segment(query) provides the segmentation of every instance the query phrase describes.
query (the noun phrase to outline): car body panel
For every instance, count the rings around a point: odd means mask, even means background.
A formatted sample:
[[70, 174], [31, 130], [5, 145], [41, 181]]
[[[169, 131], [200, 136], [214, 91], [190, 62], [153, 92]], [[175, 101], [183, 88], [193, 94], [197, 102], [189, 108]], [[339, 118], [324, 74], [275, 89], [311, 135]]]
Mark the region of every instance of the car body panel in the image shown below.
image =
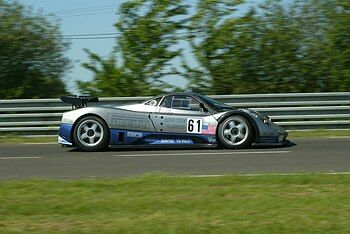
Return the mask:
[[[247, 118], [255, 130], [255, 136], [254, 143], [269, 143], [274, 144], [283, 143], [287, 137], [287, 132], [279, 126], [271, 121], [265, 116], [255, 111], [247, 109], [228, 108], [222, 111], [216, 111], [211, 108], [210, 104], [195, 94], [183, 93], [175, 93], [156, 97], [145, 102], [131, 105], [113, 106], [99, 106], [82, 108], [70, 111], [63, 114], [59, 133], [59, 138], [58, 142], [63, 145], [71, 146], [75, 145], [72, 139], [72, 135], [75, 125], [79, 119], [85, 116], [92, 115], [102, 118], [106, 123], [110, 130], [110, 146], [133, 145], [194, 145], [198, 144], [215, 145], [217, 144], [216, 134], [217, 128], [222, 120], [231, 115], [241, 115]], [[162, 106], [166, 99], [170, 95], [180, 97], [178, 102], [183, 102], [182, 96], [193, 97], [193, 102], [183, 104], [187, 109], [174, 108], [167, 106]], [[198, 109], [198, 103], [203, 103], [207, 111]]]

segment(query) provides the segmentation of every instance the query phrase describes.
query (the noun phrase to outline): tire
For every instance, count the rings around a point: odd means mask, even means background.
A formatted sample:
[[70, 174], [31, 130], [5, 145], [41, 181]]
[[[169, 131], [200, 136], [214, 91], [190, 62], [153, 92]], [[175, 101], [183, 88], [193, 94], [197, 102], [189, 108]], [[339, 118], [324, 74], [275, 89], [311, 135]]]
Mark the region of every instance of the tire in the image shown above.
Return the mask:
[[253, 129], [251, 125], [247, 119], [241, 116], [230, 116], [223, 121], [218, 127], [217, 136], [222, 146], [227, 148], [236, 149], [247, 148], [251, 146], [253, 141]]
[[78, 121], [74, 128], [73, 134], [73, 138], [74, 142], [81, 150], [86, 151], [100, 151], [104, 150], [108, 147], [109, 143], [109, 129], [105, 122], [101, 118], [94, 116], [86, 116]]

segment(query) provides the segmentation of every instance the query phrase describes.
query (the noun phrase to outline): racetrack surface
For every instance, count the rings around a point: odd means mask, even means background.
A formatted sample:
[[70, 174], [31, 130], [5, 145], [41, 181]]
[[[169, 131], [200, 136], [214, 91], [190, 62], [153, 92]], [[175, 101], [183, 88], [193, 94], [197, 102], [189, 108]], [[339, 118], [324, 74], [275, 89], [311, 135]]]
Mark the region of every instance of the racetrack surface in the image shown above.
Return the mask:
[[247, 173], [251, 174], [262, 173], [285, 173], [308, 172], [350, 172], [350, 138], [316, 138], [306, 139], [299, 138], [292, 141], [297, 145], [280, 148], [258, 148], [239, 150], [213, 149], [114, 149], [104, 152], [81, 152], [75, 149], [65, 148], [55, 144], [0, 144], [0, 179], [19, 178], [70, 178], [93, 177], [110, 177], [133, 176], [157, 172], [180, 175], [217, 175], [239, 173]]

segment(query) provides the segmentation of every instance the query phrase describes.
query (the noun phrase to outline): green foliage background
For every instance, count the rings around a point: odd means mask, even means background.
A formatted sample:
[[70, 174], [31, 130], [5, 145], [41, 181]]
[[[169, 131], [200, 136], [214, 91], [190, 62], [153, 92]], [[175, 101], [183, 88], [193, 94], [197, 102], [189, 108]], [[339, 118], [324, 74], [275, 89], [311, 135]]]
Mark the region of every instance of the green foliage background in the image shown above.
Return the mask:
[[[154, 95], [162, 92], [181, 89], [166, 82], [164, 78], [173, 79], [174, 83], [181, 82], [179, 77], [186, 78], [188, 85], [185, 90], [209, 94], [307, 92], [350, 91], [350, 0], [298, 0], [292, 1], [266, 0], [261, 4], [254, 3], [249, 10], [244, 12], [238, 10], [247, 1], [241, 0], [199, 0], [195, 1], [177, 0], [126, 0], [118, 9], [118, 21], [114, 24], [118, 34], [115, 47], [107, 58], [85, 49], [90, 61], [81, 65], [93, 72], [93, 79], [87, 82], [77, 81], [78, 92], [101, 96], [133, 96]], [[28, 98], [55, 97], [66, 92], [62, 78], [69, 67], [69, 60], [63, 55], [68, 45], [62, 39], [58, 25], [48, 20], [42, 15], [34, 13], [15, 2], [0, 0], [0, 98]], [[188, 64], [188, 54], [194, 55], [195, 63]], [[191, 51], [183, 51], [184, 44], [188, 44]]]
[[[283, 2], [267, 0], [262, 4], [253, 6], [244, 14], [237, 17], [236, 11], [244, 0], [198, 0], [193, 12], [189, 12], [189, 6], [185, 5], [186, 1], [154, 0], [131, 0], [123, 4], [120, 9], [120, 19], [116, 26], [121, 35], [117, 40], [116, 52], [105, 60], [89, 52], [92, 62], [84, 65], [95, 73], [95, 78], [92, 82], [78, 83], [80, 91], [89, 90], [96, 94], [122, 96], [157, 94], [165, 88], [178, 89], [162, 83], [162, 78], [170, 74], [175, 74], [186, 78], [188, 82], [187, 90], [211, 94], [254, 93], [305, 92], [350, 91], [350, 13], [350, 2], [343, 0], [316, 0]], [[177, 43], [185, 41], [189, 42], [193, 54], [198, 64], [198, 67], [191, 67], [186, 61], [183, 51], [171, 49]], [[171, 61], [175, 58], [182, 58], [181, 69], [171, 67]], [[120, 66], [116, 66], [116, 57], [120, 58]]]
[[69, 67], [69, 60], [63, 55], [68, 46], [66, 43], [61, 40], [61, 35], [59, 29], [59, 25], [50, 21], [43, 15], [34, 13], [29, 9], [24, 7], [18, 3], [0, 0], [0, 99], [9, 98], [32, 98], [55, 97], [66, 93], [65, 86], [62, 78]]

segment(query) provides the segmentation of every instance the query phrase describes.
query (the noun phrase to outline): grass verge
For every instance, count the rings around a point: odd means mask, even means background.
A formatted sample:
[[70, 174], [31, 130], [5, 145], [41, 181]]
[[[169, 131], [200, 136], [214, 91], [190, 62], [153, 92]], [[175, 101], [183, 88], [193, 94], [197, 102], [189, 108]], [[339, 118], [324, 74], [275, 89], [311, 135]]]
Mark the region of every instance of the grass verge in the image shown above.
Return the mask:
[[57, 141], [57, 137], [47, 136], [49, 137], [27, 137], [9, 134], [10, 135], [4, 135], [0, 137], [0, 144], [9, 144], [26, 143], [56, 143]]
[[350, 233], [350, 175], [318, 175], [306, 174], [279, 176], [275, 175], [259, 176], [233, 176], [196, 178], [192, 177], [172, 177], [160, 175], [152, 175], [134, 178], [118, 179], [47, 180], [20, 180], [0, 181], [0, 232], [69, 233], [232, 233], [236, 232], [245, 233], [341, 233]]
[[296, 138], [303, 138], [322, 137], [346, 137], [350, 136], [350, 129], [346, 129], [348, 130], [321, 130], [303, 131], [295, 131], [291, 130], [287, 132], [289, 132], [289, 139]]

